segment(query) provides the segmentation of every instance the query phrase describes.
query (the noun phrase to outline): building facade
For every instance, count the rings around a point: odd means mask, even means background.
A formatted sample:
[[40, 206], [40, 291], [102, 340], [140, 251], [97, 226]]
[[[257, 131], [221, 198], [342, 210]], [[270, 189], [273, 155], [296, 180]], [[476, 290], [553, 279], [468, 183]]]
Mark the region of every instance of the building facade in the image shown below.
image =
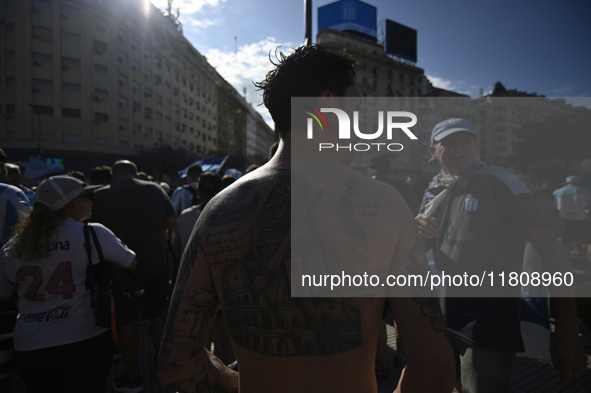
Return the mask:
[[164, 15], [154, 6], [141, 0], [1, 0], [0, 5], [0, 95], [0, 136], [3, 149], [30, 153], [42, 149], [46, 155], [74, 154], [110, 158], [133, 156], [136, 152], [163, 144], [185, 148], [199, 157], [223, 154], [246, 155], [246, 121], [233, 122], [231, 130], [219, 128], [227, 123], [226, 108], [246, 107], [245, 102], [181, 33], [174, 18]]

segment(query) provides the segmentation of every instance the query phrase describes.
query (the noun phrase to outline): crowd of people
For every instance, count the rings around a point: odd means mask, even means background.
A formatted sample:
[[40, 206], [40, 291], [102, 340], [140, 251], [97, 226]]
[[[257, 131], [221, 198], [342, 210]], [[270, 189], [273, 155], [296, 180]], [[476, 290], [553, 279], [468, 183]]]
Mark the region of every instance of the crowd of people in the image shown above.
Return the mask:
[[[389, 156], [374, 156], [365, 175], [348, 167], [352, 157], [349, 151], [319, 153], [306, 147], [304, 129], [292, 129], [291, 97], [315, 97], [319, 106], [332, 107], [351, 112], [362, 100], [355, 78], [355, 61], [345, 53], [329, 51], [317, 46], [303, 46], [288, 56], [281, 54], [264, 81], [257, 83], [280, 134], [266, 165], [251, 168], [238, 181], [192, 165], [186, 171], [186, 184], [173, 190], [141, 173], [132, 161], [122, 160], [94, 169], [87, 179], [81, 172], [44, 179], [34, 192], [21, 185], [22, 174], [0, 149], [0, 219], [2, 223], [0, 265], [0, 338], [1, 342], [0, 391], [9, 391], [12, 367], [21, 375], [28, 392], [104, 392], [115, 349], [110, 330], [95, 325], [86, 280], [87, 265], [100, 263], [94, 244], [89, 262], [83, 232], [85, 225], [93, 226], [106, 260], [132, 272], [143, 282], [146, 299], [143, 317], [149, 322], [160, 382], [180, 392], [375, 392], [385, 365], [385, 315], [395, 320], [401, 373], [395, 392], [511, 392], [514, 356], [525, 350], [520, 325], [520, 288], [510, 297], [455, 297], [452, 292], [438, 293], [439, 297], [409, 289], [400, 296], [381, 297], [305, 298], [291, 296], [292, 267], [313, 255], [315, 263], [354, 264], [371, 260], [389, 271], [429, 272], [425, 250], [433, 250], [434, 269], [455, 272], [492, 270], [521, 271], [527, 243], [538, 255], [540, 264], [548, 271], [570, 272], [569, 253], [573, 245], [580, 259], [589, 263], [591, 252], [591, 193], [583, 188], [579, 176], [568, 176], [564, 185], [545, 200], [538, 179], [490, 165], [479, 159], [479, 131], [466, 119], [454, 118], [441, 121], [432, 130], [429, 152], [442, 168], [419, 197], [407, 183], [392, 176]], [[549, 305], [555, 330], [547, 349], [562, 380], [577, 380], [586, 370], [587, 361], [582, 344], [591, 344], [591, 334], [580, 336], [579, 318], [591, 330], [589, 299], [576, 299], [572, 288], [552, 288]], [[144, 391], [139, 365], [138, 320], [117, 328], [117, 348], [127, 372], [115, 378], [113, 391], [135, 393]], [[377, 211], [369, 220], [341, 208], [344, 200], [351, 205], [373, 205]], [[295, 151], [316, 174], [310, 179], [292, 170]], [[338, 127], [328, 127], [322, 135], [326, 142], [338, 143]], [[217, 352], [210, 353], [212, 336]], [[337, 120], [327, 114], [328, 125]]]

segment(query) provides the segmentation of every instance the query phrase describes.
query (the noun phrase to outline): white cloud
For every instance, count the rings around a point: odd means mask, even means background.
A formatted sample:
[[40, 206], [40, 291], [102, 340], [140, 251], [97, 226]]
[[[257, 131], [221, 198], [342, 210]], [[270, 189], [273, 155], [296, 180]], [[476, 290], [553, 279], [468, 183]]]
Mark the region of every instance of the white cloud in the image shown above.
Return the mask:
[[432, 84], [435, 87], [460, 93], [465, 94], [471, 96], [478, 96], [479, 92], [478, 88], [474, 85], [473, 85], [468, 89], [462, 86], [465, 83], [461, 81], [454, 81], [448, 80], [443, 78], [430, 75], [426, 75], [429, 80]]
[[218, 72], [225, 79], [241, 94], [246, 90], [246, 99], [264, 118], [271, 127], [273, 127], [273, 123], [267, 110], [262, 104], [262, 96], [261, 92], [256, 90], [253, 82], [261, 81], [265, 77], [266, 73], [274, 67], [268, 58], [274, 59], [274, 55], [277, 48], [286, 54], [291, 53], [294, 45], [290, 43], [281, 44], [272, 37], [271, 37], [239, 47], [236, 53], [233, 51], [217, 49], [208, 49], [203, 53], [207, 58], [208, 61]]
[[[222, 23], [222, 19], [218, 18], [217, 20], [209, 19], [203, 19], [203, 17], [200, 13], [204, 7], [208, 7], [221, 9], [227, 0], [174, 0], [172, 4], [172, 14], [176, 15], [177, 9], [180, 10], [180, 15], [179, 20], [184, 26], [188, 26], [195, 30], [205, 29], [206, 28], [213, 25], [217, 25]], [[143, 0], [146, 1], [151, 1], [154, 6], [165, 12], [168, 6], [167, 0]]]
[[206, 28], [210, 26], [219, 24], [221, 22], [217, 20], [206, 20], [194, 18], [183, 18], [181, 15], [181, 21], [187, 25], [195, 29]]
[[427, 75], [428, 78], [431, 82], [434, 87], [436, 87], [448, 90], [453, 90], [456, 88], [454, 83], [451, 81], [438, 77]]
[[559, 94], [563, 94], [573, 90], [571, 86], [565, 86], [567, 87], [558, 88], [553, 90], [553, 92]]
[[[180, 9], [181, 15], [181, 19], [183, 15], [191, 15], [200, 11], [203, 7], [207, 6], [216, 7], [221, 5], [227, 1], [225, 0], [174, 0], [172, 4], [173, 12], [176, 12], [176, 9]], [[155, 6], [161, 9], [165, 9], [169, 6], [167, 0], [150, 0]]]

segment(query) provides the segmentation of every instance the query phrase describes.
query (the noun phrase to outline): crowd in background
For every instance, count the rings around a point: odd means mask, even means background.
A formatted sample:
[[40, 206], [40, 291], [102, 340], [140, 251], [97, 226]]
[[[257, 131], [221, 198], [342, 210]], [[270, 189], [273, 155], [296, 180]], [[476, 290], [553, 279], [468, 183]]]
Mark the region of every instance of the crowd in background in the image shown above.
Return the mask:
[[[0, 179], [0, 200], [5, 208], [0, 218], [3, 222], [2, 243], [8, 245], [2, 250], [3, 270], [11, 263], [24, 263], [32, 259], [40, 267], [43, 260], [50, 260], [47, 245], [67, 242], [35, 237], [37, 242], [44, 242], [45, 248], [40, 255], [19, 251], [18, 243], [9, 239], [16, 232], [21, 239], [31, 236], [31, 225], [39, 225], [39, 219], [68, 222], [69, 228], [60, 223], [44, 230], [58, 233], [79, 230], [83, 222], [91, 221], [99, 223], [103, 248], [112, 249], [112, 260], [127, 268], [137, 258], [138, 269], [134, 271], [151, 291], [145, 314], [152, 324], [152, 336], [155, 347], [159, 347], [163, 334], [166, 311], [181, 259], [195, 224], [205, 206], [217, 194], [238, 180], [232, 176], [203, 171], [198, 164], [187, 167], [184, 185], [175, 188], [164, 182], [159, 182], [145, 172], [140, 172], [133, 162], [125, 160], [117, 161], [112, 167], [105, 165], [94, 168], [89, 174], [76, 171], [42, 181], [39, 187], [26, 188], [19, 166], [9, 163], [3, 151], [0, 155], [5, 172]], [[33, 391], [39, 388], [39, 378], [34, 377], [56, 352], [46, 352], [52, 349], [70, 349], [70, 361], [64, 363], [69, 369], [50, 369], [54, 373], [64, 373], [43, 384], [55, 384], [55, 392], [77, 391], [84, 378], [90, 378], [73, 367], [74, 362], [99, 371], [90, 379], [101, 393], [104, 389], [113, 353], [110, 345], [105, 345], [111, 335], [96, 329], [86, 314], [86, 320], [74, 325], [85, 333], [70, 333], [66, 340], [62, 334], [72, 329], [62, 327], [60, 332], [50, 329], [20, 331], [29, 328], [17, 323], [15, 334], [16, 363], [5, 360], [0, 373], [0, 391], [9, 391], [11, 367], [28, 362], [30, 372], [21, 374], [27, 387]], [[515, 173], [533, 193], [556, 235], [560, 237], [571, 256], [591, 263], [591, 227], [589, 211], [591, 196], [578, 176], [569, 176], [560, 188], [552, 179], [540, 179], [532, 175]], [[413, 214], [417, 215], [427, 183], [397, 179], [392, 173], [389, 156], [377, 156], [372, 159], [366, 175], [392, 185], [403, 197]], [[118, 347], [126, 365], [127, 374], [117, 377], [114, 388], [122, 392], [140, 392], [142, 385], [137, 364], [139, 341], [136, 324], [120, 331]], [[2, 340], [6, 342], [15, 315], [14, 300], [22, 305], [23, 298], [30, 301], [32, 296], [45, 296], [42, 292], [30, 293], [34, 286], [24, 289], [25, 277], [35, 276], [36, 272], [18, 270], [15, 276], [21, 283], [8, 290], [16, 290], [16, 296], [2, 291]], [[223, 319], [218, 315], [212, 334], [216, 342], [216, 355], [226, 363], [235, 361], [227, 328]], [[583, 345], [591, 345], [591, 308], [588, 299], [580, 299], [578, 303]], [[64, 195], [69, 187], [52, 184], [67, 177], [77, 180], [71, 186], [78, 190], [72, 196]], [[71, 353], [100, 353], [104, 355], [93, 358], [93, 363], [87, 363]], [[83, 282], [86, 260], [82, 255], [81, 260], [71, 262], [79, 265], [78, 284]], [[384, 373], [385, 363], [379, 347], [376, 374]], [[60, 278], [52, 290], [63, 295], [67, 279]], [[404, 367], [405, 353], [400, 341], [398, 355], [400, 367]], [[29, 314], [56, 313], [56, 305], [47, 311], [39, 308]], [[28, 348], [19, 337], [28, 334], [27, 339], [38, 344]], [[54, 193], [53, 200], [39, 193], [48, 189]], [[72, 347], [72, 337], [85, 344]], [[259, 167], [253, 164], [245, 173], [254, 171]], [[385, 349], [385, 339], [377, 344]], [[57, 201], [57, 206], [50, 206], [51, 201]], [[4, 344], [3, 353], [10, 350]], [[274, 144], [270, 154], [278, 147]], [[69, 247], [76, 248], [70, 241]], [[72, 376], [78, 372], [78, 379]]]

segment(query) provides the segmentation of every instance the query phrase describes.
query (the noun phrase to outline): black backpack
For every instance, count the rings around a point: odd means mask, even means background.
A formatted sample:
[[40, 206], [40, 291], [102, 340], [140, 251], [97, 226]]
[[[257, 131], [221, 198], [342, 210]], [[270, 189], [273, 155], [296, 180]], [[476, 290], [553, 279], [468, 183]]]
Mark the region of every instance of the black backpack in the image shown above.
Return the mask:
[[[86, 281], [86, 288], [90, 289], [92, 298], [91, 305], [95, 310], [94, 314], [96, 321], [96, 325], [107, 328], [111, 328], [115, 340], [117, 342], [116, 329], [127, 325], [139, 319], [143, 311], [145, 300], [145, 292], [141, 280], [130, 272], [104, 259], [101, 247], [93, 227], [85, 223], [84, 230], [85, 247], [88, 257], [88, 263]], [[100, 261], [98, 264], [92, 265], [91, 260], [91, 246], [89, 233], [91, 236]]]
[[191, 187], [191, 185], [187, 184], [182, 187], [186, 189], [191, 193], [192, 197], [191, 205], [189, 206], [194, 206], [199, 205], [199, 198], [198, 196], [195, 188]]

